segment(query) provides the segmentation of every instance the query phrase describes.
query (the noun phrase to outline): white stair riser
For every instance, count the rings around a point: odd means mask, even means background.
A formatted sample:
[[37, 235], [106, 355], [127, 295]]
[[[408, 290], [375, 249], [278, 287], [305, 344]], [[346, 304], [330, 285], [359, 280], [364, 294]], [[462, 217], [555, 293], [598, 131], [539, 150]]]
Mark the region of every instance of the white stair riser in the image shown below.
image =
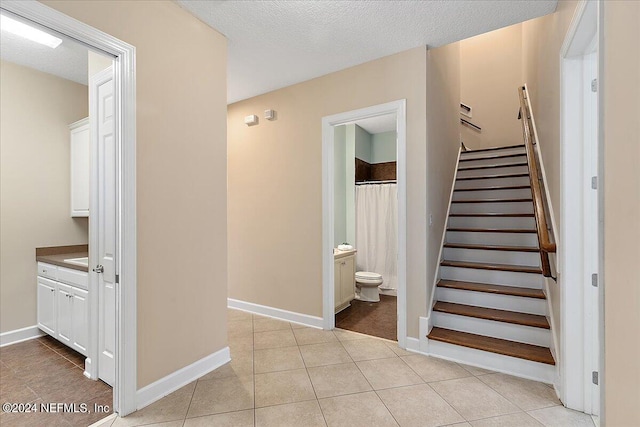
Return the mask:
[[466, 177], [487, 176], [502, 174], [528, 173], [528, 166], [510, 166], [506, 165], [498, 168], [484, 169], [480, 169], [464, 170], [462, 166], [458, 169], [457, 177], [460, 178]]
[[523, 189], [499, 190], [467, 191], [456, 191], [453, 195], [453, 200], [465, 200], [488, 199], [511, 199], [516, 198], [520, 199], [525, 198], [531, 198], [532, 194], [530, 188], [525, 188]]
[[555, 378], [556, 368], [554, 365], [550, 365], [484, 351], [465, 347], [434, 340], [428, 340], [428, 353], [434, 356], [438, 356], [458, 362], [505, 373], [520, 377], [552, 384]]
[[449, 228], [471, 228], [510, 229], [535, 229], [535, 218], [531, 217], [481, 217], [466, 216], [462, 217], [449, 217]]
[[528, 185], [530, 184], [528, 176], [524, 176], [520, 177], [498, 178], [469, 180], [457, 180], [455, 185], [455, 189], [476, 188], [486, 187], [491, 186], [505, 186]]
[[499, 203], [452, 203], [450, 211], [452, 213], [529, 213], [533, 213], [533, 202], [509, 202], [507, 203], [501, 202]]
[[439, 287], [436, 287], [436, 300], [440, 301], [498, 309], [546, 316], [547, 308], [547, 303], [545, 299], [530, 298], [517, 296], [480, 292]]
[[525, 154], [526, 152], [524, 147], [515, 147], [517, 148], [512, 148], [479, 152], [475, 152], [472, 150], [461, 153], [461, 158], [466, 159], [475, 158], [473, 159], [491, 157], [498, 155], [517, 154]]
[[445, 313], [434, 311], [432, 315], [434, 319], [434, 326], [447, 329], [475, 334], [540, 346], [549, 347], [551, 340], [550, 330], [503, 322]]
[[[461, 232], [447, 231], [446, 236], [446, 242], [455, 243], [480, 244], [519, 246], [538, 247], [538, 243], [537, 234], [533, 233], [503, 233], [481, 232]], [[451, 222], [455, 218], [451, 218], [449, 227], [451, 228]], [[456, 218], [457, 222], [460, 218]]]
[[543, 276], [539, 274], [526, 273], [503, 271], [486, 270], [456, 267], [442, 266], [440, 268], [442, 279], [505, 285], [509, 286], [524, 287], [536, 289], [542, 289], [543, 285]]
[[523, 252], [509, 251], [451, 248], [444, 247], [443, 250], [443, 259], [453, 261], [461, 261], [483, 263], [494, 263], [498, 264], [526, 266], [539, 267], [541, 262], [539, 253], [533, 252]]
[[522, 156], [514, 157], [490, 158], [478, 159], [467, 161], [460, 161], [460, 167], [463, 168], [467, 167], [486, 166], [499, 165], [517, 163], [526, 163], [527, 161], [526, 155]]

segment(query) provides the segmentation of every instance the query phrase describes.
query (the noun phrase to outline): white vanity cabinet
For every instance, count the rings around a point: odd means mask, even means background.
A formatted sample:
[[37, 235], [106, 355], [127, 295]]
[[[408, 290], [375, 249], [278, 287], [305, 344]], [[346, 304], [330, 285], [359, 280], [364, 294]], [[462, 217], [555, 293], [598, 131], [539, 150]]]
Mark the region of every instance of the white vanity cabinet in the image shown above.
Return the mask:
[[334, 293], [335, 313], [336, 313], [350, 306], [350, 302], [355, 298], [355, 274], [356, 270], [355, 259], [355, 250], [351, 251], [336, 251], [334, 254]]
[[82, 354], [87, 356], [89, 307], [88, 300], [88, 273], [38, 262], [37, 293], [37, 315], [39, 328], [61, 342]]
[[90, 146], [89, 119], [85, 118], [70, 125], [70, 183], [71, 217], [89, 217], [90, 161]]

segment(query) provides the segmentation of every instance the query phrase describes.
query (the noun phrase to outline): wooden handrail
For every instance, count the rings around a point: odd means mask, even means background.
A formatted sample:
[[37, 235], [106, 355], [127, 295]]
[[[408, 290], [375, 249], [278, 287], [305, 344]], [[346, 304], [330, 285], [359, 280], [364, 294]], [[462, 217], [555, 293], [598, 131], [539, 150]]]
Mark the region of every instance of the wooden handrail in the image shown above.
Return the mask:
[[526, 95], [525, 86], [518, 88], [520, 104], [520, 112], [519, 117], [522, 121], [523, 135], [527, 158], [530, 182], [532, 193], [534, 212], [537, 227], [537, 233], [539, 245], [543, 275], [546, 277], [552, 277], [548, 253], [556, 253], [556, 244], [550, 239], [545, 210], [543, 202], [544, 198], [542, 192], [534, 147], [535, 142], [533, 126], [531, 120], [531, 115], [526, 100]]

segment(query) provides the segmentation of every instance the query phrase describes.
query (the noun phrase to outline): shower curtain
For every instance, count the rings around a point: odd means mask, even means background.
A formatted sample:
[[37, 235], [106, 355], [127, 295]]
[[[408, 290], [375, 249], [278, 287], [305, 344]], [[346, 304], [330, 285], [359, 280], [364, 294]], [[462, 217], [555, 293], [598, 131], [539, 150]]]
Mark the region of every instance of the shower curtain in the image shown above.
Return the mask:
[[357, 271], [366, 271], [381, 274], [384, 279], [380, 289], [393, 289], [397, 288], [397, 185], [393, 183], [389, 184], [366, 184], [356, 185], [356, 247], [357, 251], [356, 258]]

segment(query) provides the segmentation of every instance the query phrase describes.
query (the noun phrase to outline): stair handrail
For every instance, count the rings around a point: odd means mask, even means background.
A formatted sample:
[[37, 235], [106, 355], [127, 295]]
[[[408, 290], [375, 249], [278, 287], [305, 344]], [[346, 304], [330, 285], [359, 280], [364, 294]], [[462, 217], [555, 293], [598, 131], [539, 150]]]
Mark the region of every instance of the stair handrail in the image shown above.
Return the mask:
[[549, 259], [549, 253], [555, 253], [557, 249], [556, 244], [550, 238], [543, 197], [538, 170], [538, 165], [534, 149], [536, 143], [535, 134], [535, 129], [531, 119], [531, 112], [527, 101], [527, 93], [525, 85], [518, 88], [520, 104], [519, 118], [522, 122], [524, 145], [525, 145], [533, 203], [541, 260], [543, 276], [548, 277], [553, 277]]

